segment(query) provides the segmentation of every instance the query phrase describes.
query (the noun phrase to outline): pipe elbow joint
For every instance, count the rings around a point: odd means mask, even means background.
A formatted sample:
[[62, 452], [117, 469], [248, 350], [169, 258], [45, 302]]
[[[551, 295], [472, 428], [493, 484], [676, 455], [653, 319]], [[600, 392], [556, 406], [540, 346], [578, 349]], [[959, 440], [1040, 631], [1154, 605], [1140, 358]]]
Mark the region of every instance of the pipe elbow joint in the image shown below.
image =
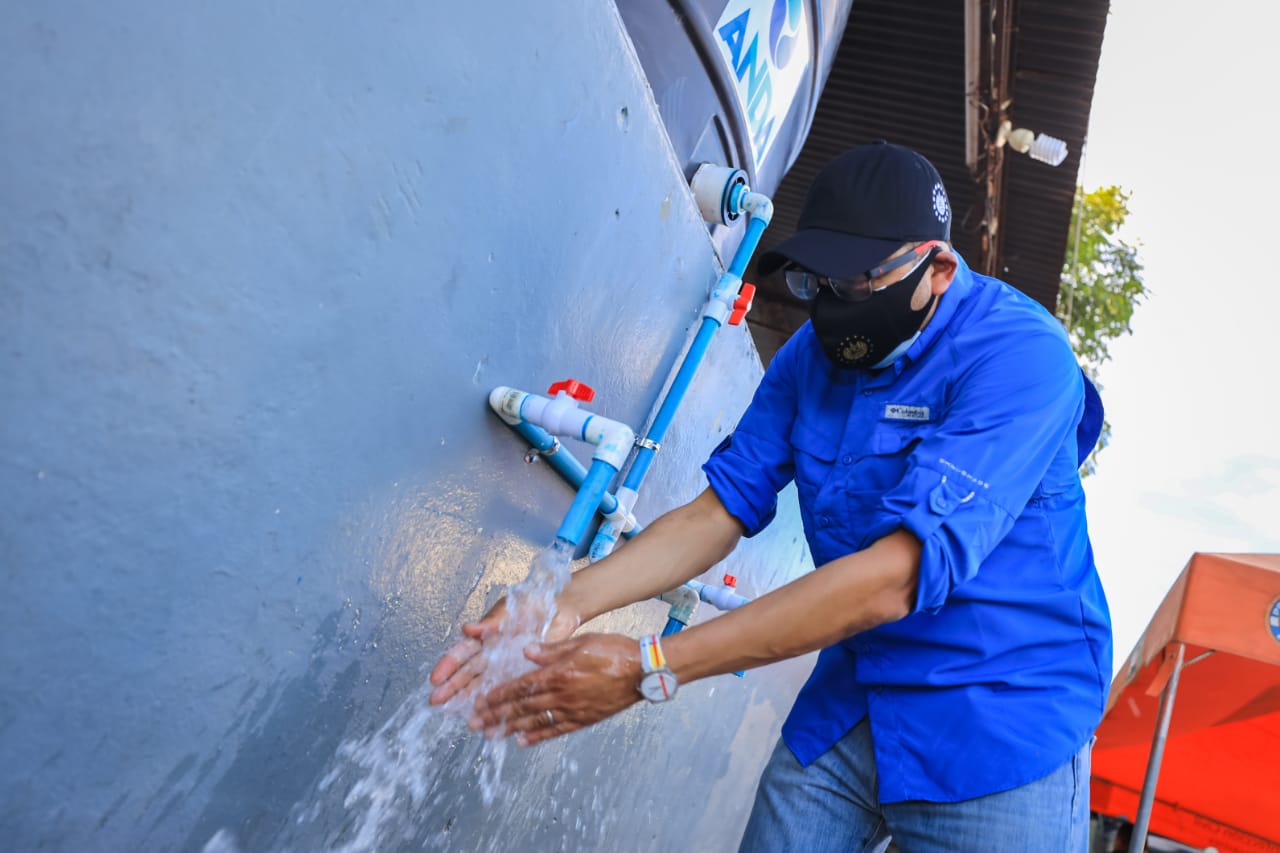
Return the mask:
[[761, 193], [751, 191], [744, 194], [741, 204], [743, 210], [750, 216], [766, 226], [770, 224], [774, 210], [774, 205], [769, 197]]
[[677, 621], [684, 625], [690, 624], [699, 602], [699, 595], [693, 588], [687, 585], [681, 585], [658, 596], [659, 599], [670, 605], [668, 617]]
[[523, 422], [542, 428], [551, 434], [573, 437], [597, 446], [592, 458], [605, 462], [618, 471], [622, 468], [635, 442], [635, 434], [627, 425], [591, 413], [579, 407], [576, 400], [562, 392], [552, 399], [501, 385], [491, 391], [489, 397], [490, 405], [504, 421], [513, 426]]
[[498, 416], [506, 423], [512, 427], [522, 422], [520, 411], [527, 393], [507, 386], [497, 386], [489, 393], [489, 404]]
[[597, 447], [592, 458], [606, 463], [620, 471], [635, 444], [635, 433], [631, 428], [622, 423], [598, 416], [592, 416], [583, 427], [583, 438]]

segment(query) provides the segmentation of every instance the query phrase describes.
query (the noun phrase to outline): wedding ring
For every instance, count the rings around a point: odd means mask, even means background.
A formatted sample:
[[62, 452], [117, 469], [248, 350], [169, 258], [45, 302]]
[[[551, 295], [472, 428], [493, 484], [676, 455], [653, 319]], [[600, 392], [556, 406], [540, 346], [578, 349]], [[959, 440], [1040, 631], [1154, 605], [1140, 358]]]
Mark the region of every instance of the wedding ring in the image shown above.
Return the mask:
[[546, 724], [549, 726], [555, 726], [555, 720], [553, 712], [551, 709], [546, 709], [544, 713], [546, 720]]

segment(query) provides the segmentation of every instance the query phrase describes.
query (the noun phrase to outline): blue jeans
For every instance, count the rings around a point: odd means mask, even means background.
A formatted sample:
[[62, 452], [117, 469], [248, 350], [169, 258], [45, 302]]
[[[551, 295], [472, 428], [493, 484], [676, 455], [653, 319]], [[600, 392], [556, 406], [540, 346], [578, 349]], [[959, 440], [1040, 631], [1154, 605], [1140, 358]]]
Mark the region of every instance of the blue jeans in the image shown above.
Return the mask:
[[865, 720], [807, 768], [801, 766], [781, 739], [764, 771], [739, 853], [835, 853], [880, 853], [892, 840], [902, 853], [962, 853], [997, 850], [1024, 853], [1086, 853], [1088, 845], [1090, 743], [1050, 775], [1014, 789], [955, 803], [915, 801], [880, 804], [877, 793], [878, 785], [869, 723]]

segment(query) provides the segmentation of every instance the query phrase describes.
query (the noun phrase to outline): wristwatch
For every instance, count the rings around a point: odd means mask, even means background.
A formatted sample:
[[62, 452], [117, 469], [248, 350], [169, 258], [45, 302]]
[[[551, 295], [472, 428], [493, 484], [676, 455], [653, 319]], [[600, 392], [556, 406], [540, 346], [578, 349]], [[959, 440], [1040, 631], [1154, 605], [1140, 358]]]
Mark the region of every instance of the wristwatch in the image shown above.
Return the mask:
[[651, 635], [640, 638], [640, 652], [643, 674], [638, 689], [642, 696], [651, 702], [656, 703], [667, 701], [675, 696], [678, 686], [678, 681], [672, 670], [667, 667], [658, 635]]

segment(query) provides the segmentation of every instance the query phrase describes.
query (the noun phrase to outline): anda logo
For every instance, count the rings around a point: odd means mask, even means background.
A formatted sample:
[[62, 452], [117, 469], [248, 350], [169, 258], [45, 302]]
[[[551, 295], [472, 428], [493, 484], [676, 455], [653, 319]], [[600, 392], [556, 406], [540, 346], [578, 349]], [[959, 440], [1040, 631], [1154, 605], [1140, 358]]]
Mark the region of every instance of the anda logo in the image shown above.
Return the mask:
[[809, 29], [803, 0], [730, 0], [722, 14], [716, 30], [721, 53], [736, 80], [736, 94], [746, 121], [755, 164], [758, 168], [771, 149], [803, 79], [810, 59]]

